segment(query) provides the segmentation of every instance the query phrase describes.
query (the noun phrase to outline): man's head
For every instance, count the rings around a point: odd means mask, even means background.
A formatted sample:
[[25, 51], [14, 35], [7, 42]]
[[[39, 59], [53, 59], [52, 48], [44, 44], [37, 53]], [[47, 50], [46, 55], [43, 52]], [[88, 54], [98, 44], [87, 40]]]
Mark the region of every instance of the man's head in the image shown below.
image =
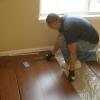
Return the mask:
[[59, 30], [61, 26], [61, 19], [58, 15], [51, 13], [50, 15], [49, 13], [46, 19], [46, 21], [49, 27], [56, 30]]

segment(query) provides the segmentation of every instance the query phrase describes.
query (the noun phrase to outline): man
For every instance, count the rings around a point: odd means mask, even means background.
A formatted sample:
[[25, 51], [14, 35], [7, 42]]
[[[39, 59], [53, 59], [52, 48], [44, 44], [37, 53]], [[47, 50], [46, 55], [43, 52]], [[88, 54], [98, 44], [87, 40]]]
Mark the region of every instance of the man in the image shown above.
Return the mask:
[[55, 56], [54, 55], [59, 48], [61, 49], [63, 55], [66, 62], [66, 63], [70, 65], [68, 78], [71, 82], [72, 81], [75, 79], [75, 64], [77, 60], [84, 61], [89, 61], [93, 60], [91, 61], [97, 60], [96, 56], [96, 52], [95, 50], [99, 41], [99, 36], [97, 32], [93, 26], [85, 19], [81, 17], [77, 16], [73, 16], [69, 15], [61, 17], [60, 17], [57, 15], [52, 13], [47, 16], [46, 21], [49, 27], [53, 29], [58, 31], [59, 33], [56, 40], [53, 50], [52, 49], [52, 54], [49, 54], [49, 57]]

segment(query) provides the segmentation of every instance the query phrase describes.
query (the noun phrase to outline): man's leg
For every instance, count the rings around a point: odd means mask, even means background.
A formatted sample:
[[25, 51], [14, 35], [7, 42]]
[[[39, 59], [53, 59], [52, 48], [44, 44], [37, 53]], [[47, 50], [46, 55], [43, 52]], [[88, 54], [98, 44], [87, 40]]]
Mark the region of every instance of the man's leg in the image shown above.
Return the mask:
[[[63, 36], [62, 36], [61, 41], [60, 41], [60, 48], [67, 66], [69, 64], [69, 61], [70, 61], [70, 56], [69, 55], [67, 44]], [[81, 63], [77, 60], [75, 64], [75, 69], [77, 69], [81, 67]], [[68, 67], [68, 66], [67, 67]]]
[[[78, 44], [77, 57], [78, 60], [87, 61], [93, 60], [91, 61], [96, 60], [97, 60], [96, 53], [96, 44], [92, 44], [84, 41], [79, 41]], [[70, 59], [69, 55], [68, 50], [67, 44], [63, 36], [61, 39], [60, 46], [60, 48], [66, 63], [67, 65], [69, 63]], [[74, 76], [76, 75], [74, 74], [72, 74], [74, 73], [69, 71], [69, 76], [75, 75]], [[73, 80], [75, 80], [71, 78], [73, 77], [70, 77], [70, 80]], [[78, 64], [78, 66], [81, 66], [81, 64]], [[75, 67], [77, 67], [76, 65]]]
[[83, 41], [79, 41], [78, 44], [77, 56], [79, 60], [84, 61], [97, 61], [97, 57], [96, 53], [97, 49], [97, 44], [92, 44], [88, 42]]

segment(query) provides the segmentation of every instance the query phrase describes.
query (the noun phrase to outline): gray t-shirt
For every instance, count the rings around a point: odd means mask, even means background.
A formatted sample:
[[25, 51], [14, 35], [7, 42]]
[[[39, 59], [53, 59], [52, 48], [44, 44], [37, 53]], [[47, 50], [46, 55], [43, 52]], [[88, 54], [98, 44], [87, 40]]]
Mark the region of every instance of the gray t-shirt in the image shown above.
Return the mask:
[[67, 43], [69, 44], [75, 42], [79, 42], [77, 41], [81, 40], [87, 41], [94, 44], [97, 44], [99, 40], [99, 36], [98, 33], [93, 26], [93, 25], [90, 24], [90, 22], [83, 18], [78, 16], [73, 16], [70, 15], [62, 17], [62, 25], [60, 29], [58, 31], [62, 33], [63, 33], [64, 36]]

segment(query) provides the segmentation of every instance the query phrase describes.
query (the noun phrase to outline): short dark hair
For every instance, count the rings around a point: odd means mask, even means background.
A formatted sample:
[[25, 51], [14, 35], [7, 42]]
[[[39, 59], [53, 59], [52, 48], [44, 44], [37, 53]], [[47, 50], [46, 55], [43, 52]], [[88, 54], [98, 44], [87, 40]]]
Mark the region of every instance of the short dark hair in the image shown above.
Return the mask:
[[60, 19], [60, 18], [57, 14], [52, 13], [48, 14], [48, 15], [46, 19], [46, 23], [49, 24]]

